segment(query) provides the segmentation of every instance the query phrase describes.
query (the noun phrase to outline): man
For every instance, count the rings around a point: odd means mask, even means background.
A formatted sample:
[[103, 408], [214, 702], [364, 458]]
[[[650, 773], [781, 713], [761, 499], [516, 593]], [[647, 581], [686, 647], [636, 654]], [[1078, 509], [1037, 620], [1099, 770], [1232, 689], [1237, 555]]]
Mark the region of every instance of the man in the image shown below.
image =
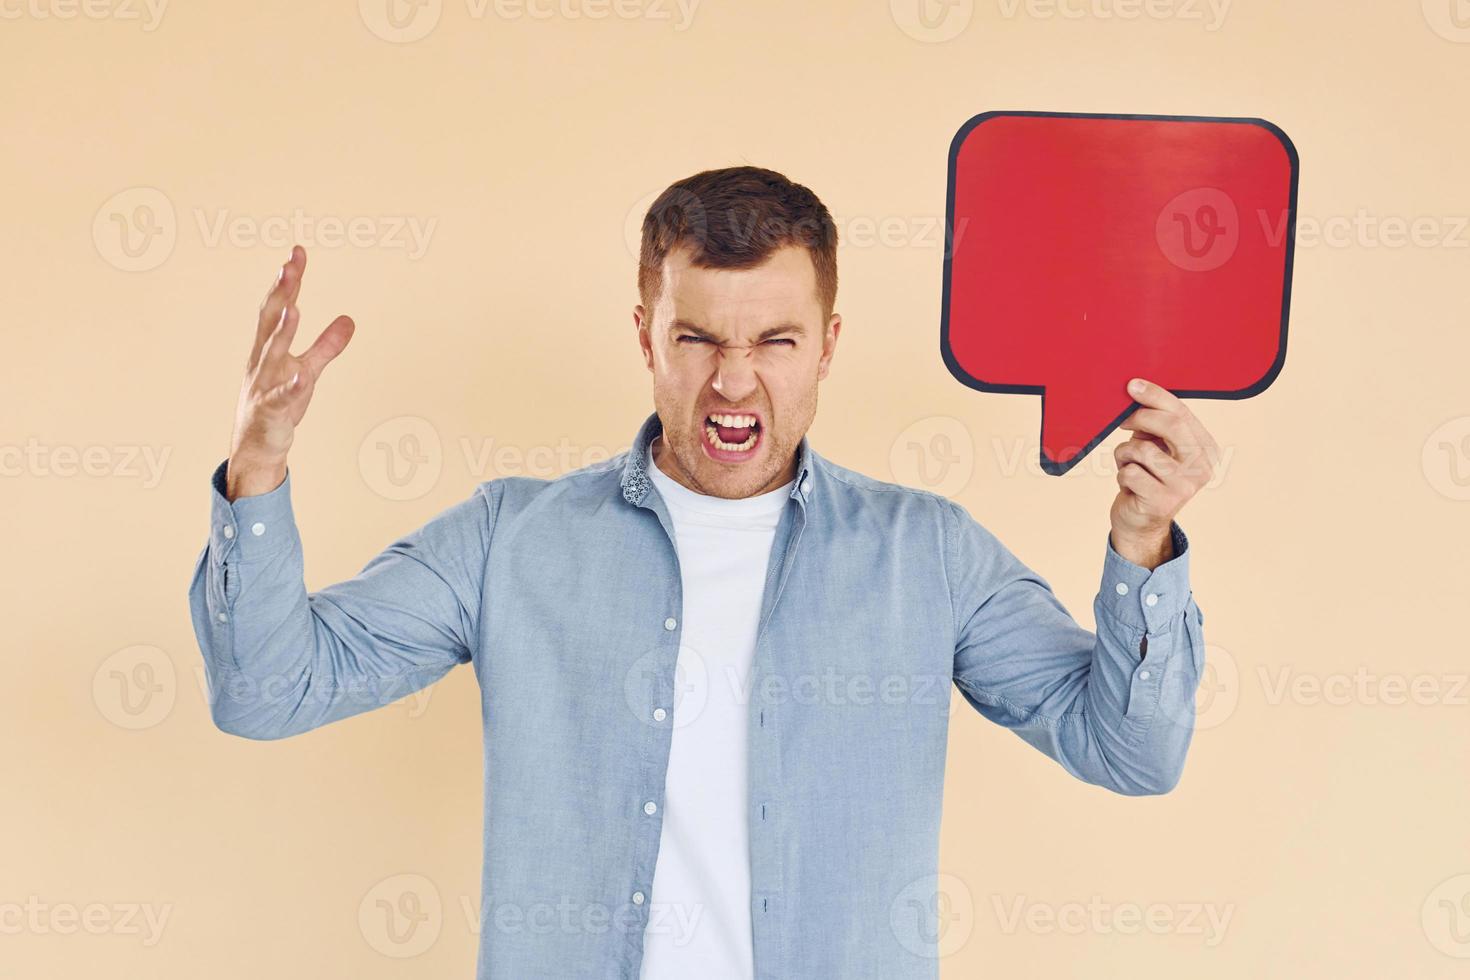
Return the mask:
[[1190, 740], [1203, 653], [1200, 613], [1188, 585], [1186, 540], [1173, 516], [1209, 478], [1214, 442], [1179, 399], [1151, 383], [1128, 391], [1142, 407], [1129, 416], [1096, 601], [1097, 635], [1078, 626], [1043, 580], [949, 499], [866, 477], [819, 456], [805, 437], [838, 342], [836, 232], [830, 213], [809, 190], [767, 170], [745, 167], [699, 173], [668, 188], [645, 217], [634, 323], [656, 404], [627, 453], [554, 479], [496, 478], [379, 554], [354, 579], [307, 593], [286, 455], [321, 372], [348, 344], [354, 324], [339, 316], [302, 355], [291, 355], [305, 254], [296, 247], [262, 306], [227, 460], [214, 471], [211, 534], [189, 593], [218, 728], [251, 739], [285, 738], [398, 699], [470, 662], [483, 691], [486, 843], [478, 975], [512, 980], [798, 978], [935, 978], [932, 906], [951, 682], [982, 715], [1009, 728], [1078, 778], [1126, 795], [1163, 794], [1177, 784]]

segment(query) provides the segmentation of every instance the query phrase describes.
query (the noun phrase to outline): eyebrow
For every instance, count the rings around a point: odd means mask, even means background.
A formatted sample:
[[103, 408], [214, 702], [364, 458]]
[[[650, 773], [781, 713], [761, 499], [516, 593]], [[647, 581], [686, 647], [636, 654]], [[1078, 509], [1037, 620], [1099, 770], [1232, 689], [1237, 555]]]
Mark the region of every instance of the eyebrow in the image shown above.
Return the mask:
[[[787, 322], [766, 329], [755, 338], [756, 344], [774, 336], [785, 333], [792, 333], [802, 336], [806, 333], [804, 326], [798, 323]], [[670, 326], [671, 332], [687, 332], [708, 339], [718, 341], [719, 338], [695, 324], [681, 319], [676, 319]]]

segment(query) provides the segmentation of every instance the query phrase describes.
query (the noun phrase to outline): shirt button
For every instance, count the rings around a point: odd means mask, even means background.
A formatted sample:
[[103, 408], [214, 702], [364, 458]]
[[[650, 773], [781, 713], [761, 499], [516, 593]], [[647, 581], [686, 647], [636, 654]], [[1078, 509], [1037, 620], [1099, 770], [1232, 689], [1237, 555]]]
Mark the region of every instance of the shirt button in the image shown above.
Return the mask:
[[1142, 670], [1139, 675], [1141, 680], [1147, 680], [1150, 676], [1150, 672], [1147, 670]]
[[664, 624], [663, 623], [665, 630], [672, 631], [676, 628], [677, 623], [676, 618], [670, 617], [665, 619]]
[[645, 902], [645, 897], [644, 893], [640, 891], [635, 891], [632, 896], [632, 900], [635, 905], [641, 905]]
[[655, 814], [657, 810], [657, 806], [655, 802], [649, 801], [644, 804], [643, 809], [646, 814], [651, 815]]
[[810, 494], [811, 488], [811, 480], [809, 476], [803, 479], [801, 486], [801, 491], [805, 494]]
[[653, 710], [653, 718], [657, 721], [663, 721], [667, 717], [667, 713], [665, 709], [660, 707]]
[[222, 529], [223, 536], [227, 539], [232, 539], [234, 535], [234, 528], [230, 525], [225, 525]]
[[226, 613], [222, 611], [217, 614], [217, 618], [219, 622], [223, 623], [227, 622], [228, 618]]
[[1115, 587], [1115, 590], [1118, 595], [1126, 595], [1129, 590], [1127, 584], [1123, 582], [1118, 582]]
[[1145, 604], [1150, 607], [1155, 606], [1158, 601], [1158, 595], [1150, 593], [1145, 598]]
[[256, 536], [262, 536], [265, 531], [265, 525], [260, 522], [255, 522], [251, 528], [252, 534]]

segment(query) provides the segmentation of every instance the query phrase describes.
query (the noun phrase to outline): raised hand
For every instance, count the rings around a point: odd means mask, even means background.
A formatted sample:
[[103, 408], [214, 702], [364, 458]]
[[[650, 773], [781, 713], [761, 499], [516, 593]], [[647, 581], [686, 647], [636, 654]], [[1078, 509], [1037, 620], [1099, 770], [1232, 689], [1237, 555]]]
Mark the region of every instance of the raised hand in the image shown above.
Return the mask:
[[317, 381], [326, 366], [346, 347], [356, 329], [352, 319], [342, 314], [330, 323], [304, 353], [295, 356], [289, 351], [301, 318], [296, 303], [306, 265], [306, 250], [296, 244], [260, 307], [255, 337], [238, 400], [227, 475], [227, 495], [230, 500], [271, 491], [285, 479], [287, 457], [296, 430], [309, 404]]

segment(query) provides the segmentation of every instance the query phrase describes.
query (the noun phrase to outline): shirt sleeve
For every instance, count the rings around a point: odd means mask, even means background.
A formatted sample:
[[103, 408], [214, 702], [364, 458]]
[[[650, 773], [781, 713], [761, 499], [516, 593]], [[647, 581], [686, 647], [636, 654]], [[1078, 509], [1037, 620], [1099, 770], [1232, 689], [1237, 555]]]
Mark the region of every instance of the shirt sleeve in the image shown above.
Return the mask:
[[1075, 622], [1043, 578], [1028, 568], [959, 505], [948, 500], [947, 559], [956, 630], [954, 682], [967, 701], [985, 717], [1008, 728], [1080, 779], [1128, 796], [1168, 793], [1179, 781], [1194, 728], [1196, 694], [1204, 664], [1202, 616], [1188, 583], [1188, 541], [1178, 523], [1170, 524], [1175, 556], [1151, 571], [1125, 559], [1106, 541], [1100, 586], [1094, 601], [1096, 634]]
[[477, 642], [484, 573], [499, 488], [494, 481], [480, 485], [471, 497], [449, 508], [373, 557], [356, 577], [309, 593], [304, 584], [303, 548], [291, 505], [291, 473], [273, 491], [229, 501], [225, 492], [226, 459], [211, 475], [210, 536], [198, 557], [188, 593], [193, 626], [203, 656], [214, 723], [225, 732], [252, 739], [280, 739], [393, 702], [436, 681], [457, 664], [469, 661]]

